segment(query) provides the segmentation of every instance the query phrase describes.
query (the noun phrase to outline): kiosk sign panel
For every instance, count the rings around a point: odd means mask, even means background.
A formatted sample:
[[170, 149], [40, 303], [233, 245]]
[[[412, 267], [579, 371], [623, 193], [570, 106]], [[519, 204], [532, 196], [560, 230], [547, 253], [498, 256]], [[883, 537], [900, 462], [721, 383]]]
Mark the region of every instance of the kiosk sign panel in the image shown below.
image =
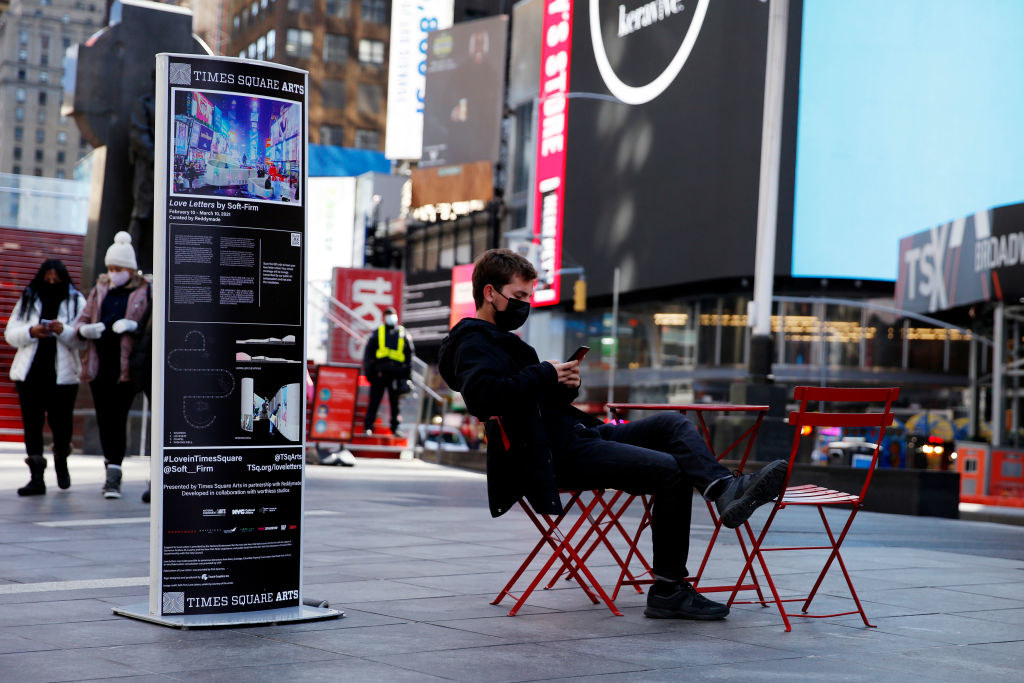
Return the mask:
[[[157, 291], [154, 296], [153, 522], [151, 566], [150, 615], [217, 615], [264, 610], [301, 610], [301, 550], [305, 408], [305, 336], [307, 72], [287, 67], [238, 59], [166, 54], [158, 56], [154, 241]], [[267, 144], [251, 145], [254, 136]]]

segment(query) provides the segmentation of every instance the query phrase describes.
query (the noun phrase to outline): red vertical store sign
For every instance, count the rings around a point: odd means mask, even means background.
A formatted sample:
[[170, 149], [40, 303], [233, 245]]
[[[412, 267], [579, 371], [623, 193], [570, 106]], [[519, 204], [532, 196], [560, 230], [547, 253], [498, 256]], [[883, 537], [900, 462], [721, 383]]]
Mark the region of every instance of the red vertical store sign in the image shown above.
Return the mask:
[[573, 4], [572, 0], [545, 0], [542, 37], [540, 87], [538, 106], [538, 124], [535, 169], [533, 240], [539, 251], [539, 277], [532, 304], [539, 306], [557, 304], [560, 300], [560, 277], [564, 199], [564, 180], [566, 160], [566, 146]]

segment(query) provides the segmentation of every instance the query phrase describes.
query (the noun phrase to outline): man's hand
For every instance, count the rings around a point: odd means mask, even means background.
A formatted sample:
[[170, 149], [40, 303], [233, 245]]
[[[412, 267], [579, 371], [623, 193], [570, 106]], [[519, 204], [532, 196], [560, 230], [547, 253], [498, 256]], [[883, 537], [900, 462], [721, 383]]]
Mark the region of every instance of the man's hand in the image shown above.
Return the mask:
[[548, 361], [556, 370], [558, 383], [571, 388], [576, 388], [580, 386], [580, 373], [578, 361], [565, 362], [555, 361]]

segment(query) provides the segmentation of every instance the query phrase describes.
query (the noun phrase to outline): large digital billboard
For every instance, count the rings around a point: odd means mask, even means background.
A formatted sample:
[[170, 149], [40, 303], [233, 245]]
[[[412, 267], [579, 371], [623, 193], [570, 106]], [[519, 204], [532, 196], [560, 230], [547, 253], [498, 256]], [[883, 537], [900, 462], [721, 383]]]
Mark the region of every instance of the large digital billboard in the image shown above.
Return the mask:
[[458, 24], [447, 29], [433, 31], [425, 38], [428, 42], [421, 167], [498, 160], [504, 97], [504, 74], [506, 54], [508, 19], [505, 15]]
[[793, 261], [792, 275], [895, 280], [902, 237], [990, 208], [1024, 200], [1024, 78], [1024, 47], [1019, 35], [1024, 24], [1024, 3], [995, 0], [979, 0], [968, 5], [952, 0], [859, 0], [855, 2], [805, 0], [800, 81]]
[[[754, 0], [640, 3], [617, 0], [577, 0], [572, 3], [547, 0], [546, 45], [565, 34], [552, 11], [572, 7], [571, 54], [566, 71], [567, 89], [551, 75], [564, 60], [556, 51], [541, 63], [540, 140], [559, 124], [549, 117], [547, 92], [558, 91], [568, 112], [565, 139], [563, 262], [583, 265], [591, 294], [610, 293], [614, 268], [620, 267], [622, 290], [648, 289], [692, 281], [748, 276], [753, 274], [769, 4]], [[533, 230], [552, 220], [548, 213], [561, 209], [544, 193], [538, 176]], [[779, 230], [776, 271], [788, 275], [790, 241], [786, 229]], [[793, 146], [795, 117], [790, 100], [785, 121], [783, 160]], [[790, 43], [798, 55], [800, 2], [796, 2]], [[541, 239], [541, 278], [550, 277], [550, 250]], [[787, 225], [792, 204], [782, 199], [779, 210], [782, 225]], [[793, 180], [784, 173], [781, 183], [785, 192]]]

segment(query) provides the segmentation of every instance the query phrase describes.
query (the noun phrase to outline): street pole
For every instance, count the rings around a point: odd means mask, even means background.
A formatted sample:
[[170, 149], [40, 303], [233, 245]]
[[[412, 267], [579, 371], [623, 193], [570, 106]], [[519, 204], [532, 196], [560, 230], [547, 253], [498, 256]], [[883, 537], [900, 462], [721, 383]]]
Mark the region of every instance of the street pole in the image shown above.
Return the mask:
[[769, 17], [758, 208], [753, 300], [750, 307], [752, 331], [749, 367], [752, 382], [766, 383], [771, 373], [771, 315], [775, 256], [784, 90], [788, 11], [788, 0], [771, 0]]
[[607, 394], [607, 403], [612, 403], [614, 400], [614, 390], [615, 376], [617, 364], [618, 338], [618, 316], [620, 281], [620, 267], [615, 267], [613, 277], [613, 296], [612, 313], [611, 336], [611, 345], [612, 349], [609, 366], [609, 370]]

